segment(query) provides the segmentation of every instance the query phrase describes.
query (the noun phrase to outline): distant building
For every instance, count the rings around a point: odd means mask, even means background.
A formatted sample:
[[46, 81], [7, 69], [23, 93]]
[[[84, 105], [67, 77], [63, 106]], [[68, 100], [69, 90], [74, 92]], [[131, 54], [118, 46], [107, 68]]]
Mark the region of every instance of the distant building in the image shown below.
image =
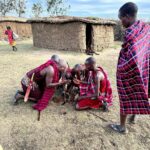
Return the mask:
[[60, 50], [84, 51], [87, 49], [91, 49], [95, 51], [100, 51], [105, 48], [111, 47], [113, 45], [114, 39], [113, 27], [115, 24], [115, 22], [102, 19], [92, 18], [82, 18], [76, 17], [62, 16], [58, 16], [56, 17], [44, 18], [32, 19], [28, 20], [29, 24], [30, 22], [32, 26], [33, 40], [34, 46], [41, 48], [57, 49]]

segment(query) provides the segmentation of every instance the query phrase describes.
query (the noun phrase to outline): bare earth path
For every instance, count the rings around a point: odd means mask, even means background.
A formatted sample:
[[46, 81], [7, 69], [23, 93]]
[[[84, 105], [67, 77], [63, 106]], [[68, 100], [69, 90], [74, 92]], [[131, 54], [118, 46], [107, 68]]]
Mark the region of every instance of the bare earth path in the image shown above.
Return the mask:
[[[64, 52], [48, 50], [44, 49], [34, 48], [31, 41], [19, 42], [18, 48], [18, 52], [12, 52], [8, 45], [0, 43], [0, 114], [0, 145], [2, 145], [5, 150], [150, 150], [150, 116], [141, 116], [137, 125], [133, 126], [128, 125], [130, 133], [127, 135], [120, 135], [111, 131], [107, 126], [110, 123], [119, 121], [119, 106], [115, 80], [115, 76], [117, 60], [120, 47], [116, 42], [116, 46], [110, 49], [103, 51], [100, 55], [95, 57], [100, 65], [108, 72], [114, 91], [114, 106], [110, 110], [110, 112], [106, 113], [99, 111], [89, 111], [105, 119], [96, 118], [96, 116], [86, 111], [81, 112], [77, 112], [68, 104], [62, 106], [57, 103], [51, 102], [46, 110], [43, 111], [40, 122], [37, 121], [37, 112], [32, 109], [33, 103], [24, 104], [23, 102], [16, 106], [12, 106], [12, 100], [16, 90], [20, 88], [20, 80], [27, 71], [39, 65], [49, 59], [51, 55], [55, 53], [58, 54], [69, 62], [71, 66], [76, 63], [83, 63], [87, 57], [85, 54], [69, 52]], [[68, 114], [63, 115], [61, 111], [66, 111]]]

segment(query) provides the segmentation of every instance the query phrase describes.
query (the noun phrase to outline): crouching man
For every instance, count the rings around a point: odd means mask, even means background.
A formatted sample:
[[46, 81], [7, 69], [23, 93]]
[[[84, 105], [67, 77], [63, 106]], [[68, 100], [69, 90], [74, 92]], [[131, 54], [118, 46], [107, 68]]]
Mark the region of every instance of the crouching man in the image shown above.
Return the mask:
[[108, 106], [112, 105], [112, 89], [106, 73], [105, 72], [101, 67], [97, 67], [96, 64], [96, 60], [92, 57], [90, 57], [86, 60], [85, 65], [85, 79], [84, 81], [76, 80], [75, 78], [74, 82], [78, 83], [80, 88], [80, 95], [76, 104], [76, 109], [79, 110], [90, 109], [88, 108], [98, 109], [102, 107], [103, 107], [105, 111], [108, 109]]
[[22, 80], [21, 82], [23, 91], [22, 92], [18, 91], [15, 96], [15, 105], [18, 101], [19, 100], [24, 98], [24, 97], [30, 82], [30, 80], [34, 73], [34, 76], [32, 84], [32, 88], [30, 92], [29, 99], [38, 103], [32, 107], [39, 111], [41, 111], [47, 107], [49, 100], [51, 100], [55, 92], [56, 87], [67, 83], [69, 81], [65, 80], [61, 81], [63, 82], [59, 82], [60, 77], [61, 78], [60, 74], [61, 74], [67, 69], [67, 65], [66, 61], [60, 59], [54, 60], [52, 59], [50, 60], [36, 68], [28, 72]]

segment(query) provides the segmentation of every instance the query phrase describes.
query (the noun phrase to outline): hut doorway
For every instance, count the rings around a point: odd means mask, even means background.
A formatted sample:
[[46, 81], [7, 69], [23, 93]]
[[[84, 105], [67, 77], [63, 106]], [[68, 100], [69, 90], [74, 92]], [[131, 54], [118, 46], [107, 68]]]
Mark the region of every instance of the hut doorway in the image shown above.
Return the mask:
[[91, 24], [87, 24], [86, 27], [86, 51], [88, 51], [92, 50], [92, 46], [93, 40], [92, 36], [93, 34], [93, 29]]

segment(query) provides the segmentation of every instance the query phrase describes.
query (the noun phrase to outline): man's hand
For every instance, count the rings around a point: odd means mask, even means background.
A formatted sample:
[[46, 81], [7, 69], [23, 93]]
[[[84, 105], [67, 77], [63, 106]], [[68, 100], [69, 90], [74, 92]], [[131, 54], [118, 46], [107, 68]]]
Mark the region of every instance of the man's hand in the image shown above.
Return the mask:
[[60, 82], [61, 85], [68, 84], [72, 81], [70, 80], [62, 80], [64, 81]]
[[32, 86], [33, 91], [38, 88], [38, 85], [34, 82], [33, 81]]
[[73, 79], [74, 84], [75, 84], [79, 85], [81, 82], [81, 81], [77, 79]]

